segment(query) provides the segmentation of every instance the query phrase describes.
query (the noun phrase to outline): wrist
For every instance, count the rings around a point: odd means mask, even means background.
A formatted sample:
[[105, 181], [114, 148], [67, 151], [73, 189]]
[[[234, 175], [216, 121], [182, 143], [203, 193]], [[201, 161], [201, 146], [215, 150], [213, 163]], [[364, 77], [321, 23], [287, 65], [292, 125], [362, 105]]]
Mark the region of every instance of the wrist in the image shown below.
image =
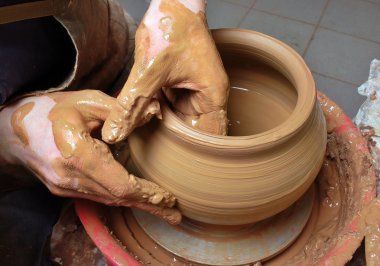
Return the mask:
[[14, 142], [11, 138], [12, 135], [13, 137], [13, 132], [11, 128], [11, 121], [10, 116], [11, 112], [10, 107], [4, 107], [0, 112], [0, 165], [2, 166], [12, 164], [14, 164], [14, 158], [12, 150], [13, 145], [14, 147]]
[[152, 0], [149, 8], [152, 7], [159, 7], [159, 5], [163, 2], [168, 1], [172, 3], [179, 3], [181, 4], [190, 10], [194, 13], [203, 12], [205, 13], [206, 5], [206, 0]]
[[206, 1], [204, 0], [176, 0], [179, 2], [189, 9], [195, 13], [202, 12], [206, 13], [205, 12], [206, 6]]

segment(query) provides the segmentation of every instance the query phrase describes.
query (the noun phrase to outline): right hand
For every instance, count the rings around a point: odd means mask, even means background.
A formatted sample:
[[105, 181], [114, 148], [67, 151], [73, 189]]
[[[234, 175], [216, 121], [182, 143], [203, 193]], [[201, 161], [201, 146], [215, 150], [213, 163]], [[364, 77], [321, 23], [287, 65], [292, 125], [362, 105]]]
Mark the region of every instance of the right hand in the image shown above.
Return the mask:
[[155, 96], [161, 89], [180, 118], [193, 127], [204, 132], [221, 135], [226, 135], [227, 123], [226, 107], [229, 89], [229, 81], [220, 56], [208, 28], [204, 11], [205, 5], [204, 0], [153, 0], [136, 33], [136, 43], [134, 64], [127, 81], [117, 98], [117, 103], [108, 116], [102, 129], [102, 137], [105, 142], [113, 144], [125, 139], [135, 128], [144, 124], [153, 116], [161, 117], [160, 105]]
[[38, 96], [24, 98], [4, 108], [0, 113], [0, 158], [6, 164], [23, 165], [35, 174], [48, 188], [55, 195], [66, 197], [84, 198], [110, 205], [134, 207], [151, 213], [173, 224], [178, 224], [181, 220], [181, 215], [177, 209], [173, 208], [175, 201], [175, 197], [152, 182], [136, 177], [128, 173], [123, 166], [114, 159], [107, 145], [91, 135], [95, 129], [100, 127], [111, 110], [116, 103], [116, 99], [98, 91], [87, 90], [74, 92], [59, 92]]

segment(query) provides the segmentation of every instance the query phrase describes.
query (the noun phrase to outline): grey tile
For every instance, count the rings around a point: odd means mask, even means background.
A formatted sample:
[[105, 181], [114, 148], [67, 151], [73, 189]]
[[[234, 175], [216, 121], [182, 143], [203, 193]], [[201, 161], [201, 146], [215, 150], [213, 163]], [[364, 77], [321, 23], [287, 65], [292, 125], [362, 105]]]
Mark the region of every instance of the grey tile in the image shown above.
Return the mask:
[[314, 38], [306, 54], [305, 58], [309, 66], [314, 71], [341, 80], [359, 85], [360, 84], [367, 80], [369, 65], [373, 58], [380, 58], [380, 44], [378, 44], [331, 31], [324, 29], [318, 29]]
[[149, 0], [119, 0], [119, 1], [127, 12], [137, 21], [141, 21], [141, 20], [149, 6]]
[[255, 30], [270, 35], [283, 41], [292, 47], [298, 52], [302, 54], [305, 49], [307, 44], [311, 37], [314, 29], [314, 26], [300, 22], [272, 15], [255, 10], [251, 10], [247, 17], [244, 20], [241, 25], [242, 28], [246, 28]]
[[316, 24], [321, 14], [326, 1], [327, 0], [258, 0], [254, 7], [256, 9], [265, 11], [290, 18], [296, 19], [310, 23]]
[[222, 27], [228, 28], [237, 27], [245, 15], [248, 10], [247, 8], [242, 6], [219, 0], [207, 0], [207, 6], [206, 10], [208, 23], [210, 28], [224, 28]]
[[357, 93], [357, 86], [347, 83], [339, 81], [329, 78], [313, 73], [316, 84], [318, 89], [324, 93], [339, 105], [351, 118], [355, 116], [359, 108], [366, 98], [362, 96]]
[[367, 1], [378, 4], [380, 4], [380, 0], [365, 0]]
[[371, 40], [380, 42], [380, 5], [365, 1], [351, 0], [332, 0], [329, 5], [321, 22], [321, 26], [342, 32]]
[[240, 5], [247, 7], [251, 7], [254, 3], [257, 0], [224, 0], [224, 1]]

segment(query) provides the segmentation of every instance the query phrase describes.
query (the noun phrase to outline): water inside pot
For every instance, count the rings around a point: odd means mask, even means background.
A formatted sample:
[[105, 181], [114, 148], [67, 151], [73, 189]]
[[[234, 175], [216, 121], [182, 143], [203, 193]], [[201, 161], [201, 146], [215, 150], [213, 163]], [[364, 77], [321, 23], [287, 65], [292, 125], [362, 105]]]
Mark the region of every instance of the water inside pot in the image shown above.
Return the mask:
[[[229, 122], [228, 129], [228, 135], [233, 136], [242, 136], [258, 134], [269, 130], [277, 126], [286, 121], [294, 109], [297, 101], [297, 94], [296, 90], [286, 77], [272, 67], [261, 61], [251, 55], [239, 55], [229, 52], [222, 51], [222, 56], [225, 67], [229, 77], [231, 86], [228, 103], [228, 110], [227, 108]], [[228, 54], [223, 57], [223, 52]]]

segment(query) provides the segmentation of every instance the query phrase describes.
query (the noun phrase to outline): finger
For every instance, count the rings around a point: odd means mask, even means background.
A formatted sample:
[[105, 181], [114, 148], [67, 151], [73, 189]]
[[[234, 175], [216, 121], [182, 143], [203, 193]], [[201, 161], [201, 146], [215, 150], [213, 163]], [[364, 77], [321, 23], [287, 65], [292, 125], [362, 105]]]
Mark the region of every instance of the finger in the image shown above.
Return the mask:
[[170, 207], [171, 208], [158, 206], [151, 203], [139, 202], [131, 201], [120, 198], [115, 197], [108, 191], [101, 186], [94, 182], [91, 182], [91, 180], [78, 180], [78, 182], [73, 182], [73, 178], [66, 178], [61, 180], [60, 186], [48, 186], [48, 187], [52, 193], [58, 196], [64, 197], [81, 198], [87, 199], [98, 202], [108, 205], [115, 206], [119, 206], [134, 207], [150, 213], [166, 221], [171, 224], [175, 225], [180, 223], [182, 218], [181, 213], [177, 209]]
[[199, 94], [199, 90], [195, 89], [189, 89], [190, 85], [184, 84], [182, 84], [183, 87], [175, 88], [177, 87], [163, 88], [162, 90], [166, 98], [171, 104], [175, 111], [179, 112], [184, 115], [193, 116], [197, 116], [205, 112], [202, 110], [197, 101], [197, 95]]
[[[108, 191], [101, 186], [91, 180], [82, 177], [81, 174], [74, 170], [73, 165], [77, 164], [73, 158], [67, 160], [60, 158], [54, 160], [52, 163], [53, 168], [55, 169], [55, 173], [46, 172], [40, 168], [41, 163], [34, 160], [29, 160], [27, 163], [28, 168], [42, 181], [52, 194], [62, 197], [83, 198], [110, 205], [118, 205], [117, 199]], [[50, 176], [56, 174], [60, 178], [46, 178], [46, 176]]]
[[177, 116], [181, 119], [186, 123], [199, 130], [208, 133], [218, 135], [227, 135], [227, 125], [228, 121], [226, 111], [222, 109], [215, 111], [209, 113], [197, 115], [185, 115], [179, 112], [176, 112]]
[[[78, 173], [71, 171], [64, 173], [58, 173], [66, 176], [59, 179], [59, 183], [46, 182], [45, 178], [41, 178], [52, 194], [62, 197], [81, 198], [87, 199], [108, 205], [115, 206], [135, 207], [155, 215], [171, 224], [175, 225], [180, 223], [182, 217], [178, 209], [162, 207], [149, 203], [131, 201], [116, 197], [101, 186], [91, 180], [77, 177]], [[54, 163], [63, 165], [62, 161], [66, 161], [64, 165], [68, 166], [69, 162], [58, 158]], [[68, 169], [72, 169], [70, 166]]]
[[107, 117], [112, 109], [116, 104], [116, 99], [100, 91], [94, 90], [81, 90], [83, 91], [72, 92], [69, 96], [65, 98], [65, 104], [72, 104], [74, 107], [82, 116], [86, 121], [86, 122], [90, 122], [94, 121], [103, 122]]
[[49, 115], [50, 120], [55, 121], [63, 121], [64, 123], [68, 122], [82, 128], [84, 123], [89, 131], [100, 126], [109, 114], [111, 110], [116, 103], [116, 99], [101, 92], [96, 90], [82, 90], [84, 91], [54, 93], [49, 95], [49, 97], [53, 98], [57, 103], [53, 111]]
[[172, 105], [177, 115], [188, 124], [195, 128], [208, 133], [220, 135], [227, 135], [227, 122], [228, 124], [227, 114], [225, 106], [226, 96], [226, 91], [217, 97], [204, 92], [210, 91], [210, 89], [201, 91], [182, 89], [165, 89], [163, 90], [166, 97]]
[[76, 189], [60, 188], [55, 186], [51, 186], [47, 185], [48, 189], [50, 190], [52, 194], [62, 197], [79, 198], [87, 199], [107, 205], [112, 206], [118, 206], [133, 207], [151, 213], [159, 218], [164, 220], [173, 225], [176, 225], [180, 223], [182, 219], [182, 216], [178, 209], [174, 208], [168, 208], [162, 207], [147, 203], [137, 202], [132, 202], [118, 199], [111, 196], [106, 196], [98, 197], [103, 189], [99, 186], [97, 187], [98, 191], [95, 191], [95, 193], [79, 191], [75, 190]]
[[[51, 163], [56, 174], [60, 177], [57, 182], [53, 184], [46, 182], [51, 191], [56, 194], [61, 193], [66, 196], [65, 191], [73, 190], [88, 195], [94, 195], [98, 198], [96, 201], [114, 205], [124, 205], [138, 203], [148, 203], [159, 206], [166, 207], [173, 207], [175, 203], [175, 197], [170, 193], [161, 188], [155, 184], [146, 180], [138, 178], [133, 175], [128, 174], [124, 167], [114, 159], [108, 147], [104, 143], [99, 140], [93, 139], [88, 133], [82, 136], [76, 144], [76, 151], [67, 159], [57, 159]], [[74, 136], [81, 133], [75, 131], [69, 134]], [[63, 135], [68, 132], [62, 132]]]
[[137, 208], [150, 213], [164, 220], [173, 225], [177, 225], [181, 222], [182, 218], [182, 216], [178, 209], [172, 208], [164, 208], [149, 204], [141, 203], [136, 203], [133, 207]]
[[102, 139], [106, 142], [112, 144], [123, 140], [138, 126], [140, 126], [150, 120], [151, 117], [156, 116], [160, 117], [161, 115], [158, 100], [153, 98], [158, 90], [160, 90], [166, 79], [166, 69], [168, 68], [163, 65], [154, 64], [154, 61], [144, 62], [144, 59], [137, 59], [131, 71], [131, 73], [125, 85], [117, 98], [117, 103], [112, 110], [105, 122], [102, 129]]
[[175, 197], [170, 193], [164, 190], [157, 185], [129, 174], [122, 165], [117, 162], [113, 157], [107, 145], [101, 141], [93, 138], [87, 133], [82, 133], [83, 135], [77, 145], [75, 156], [79, 161], [72, 167], [67, 167], [68, 169], [73, 168], [78, 170], [82, 175], [84, 177], [92, 180], [104, 188], [114, 197], [121, 200], [128, 200], [132, 202], [136, 201], [168, 207], [172, 207], [175, 202]]

